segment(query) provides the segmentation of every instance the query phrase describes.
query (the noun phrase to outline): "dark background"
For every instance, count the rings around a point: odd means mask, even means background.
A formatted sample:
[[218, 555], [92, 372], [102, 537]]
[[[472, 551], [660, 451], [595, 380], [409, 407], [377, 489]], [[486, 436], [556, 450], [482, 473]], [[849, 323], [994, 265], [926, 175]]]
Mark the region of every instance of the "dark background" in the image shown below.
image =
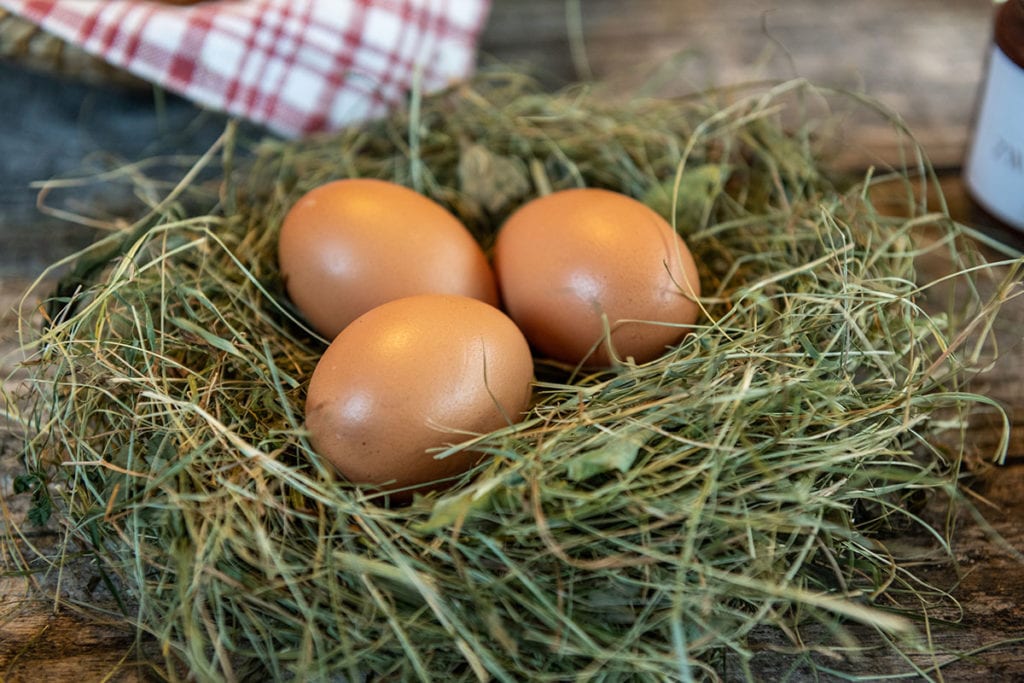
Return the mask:
[[[86, 84], [57, 76], [30, 71], [12, 63], [0, 62], [0, 182], [0, 276], [29, 276], [94, 239], [96, 232], [88, 227], [70, 227], [68, 222], [40, 211], [36, 205], [37, 191], [29, 186], [34, 181], [77, 176], [163, 154], [191, 154], [204, 152], [224, 129], [226, 117], [201, 110], [181, 98], [149, 88], [102, 84]], [[115, 214], [127, 199], [120, 190], [100, 182], [75, 190], [73, 199]], [[52, 197], [55, 203], [64, 204], [64, 198], [57, 192]]]

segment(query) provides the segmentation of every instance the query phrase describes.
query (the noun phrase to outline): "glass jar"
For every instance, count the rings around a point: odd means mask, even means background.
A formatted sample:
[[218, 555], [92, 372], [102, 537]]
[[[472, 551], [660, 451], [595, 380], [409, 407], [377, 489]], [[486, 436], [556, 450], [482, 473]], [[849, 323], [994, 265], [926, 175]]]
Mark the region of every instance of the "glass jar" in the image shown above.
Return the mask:
[[964, 179], [967, 190], [982, 209], [1004, 223], [1024, 231], [1024, 0], [1008, 0], [1001, 5], [996, 15], [993, 44], [988, 58], [986, 76], [981, 92], [971, 141], [964, 169]]

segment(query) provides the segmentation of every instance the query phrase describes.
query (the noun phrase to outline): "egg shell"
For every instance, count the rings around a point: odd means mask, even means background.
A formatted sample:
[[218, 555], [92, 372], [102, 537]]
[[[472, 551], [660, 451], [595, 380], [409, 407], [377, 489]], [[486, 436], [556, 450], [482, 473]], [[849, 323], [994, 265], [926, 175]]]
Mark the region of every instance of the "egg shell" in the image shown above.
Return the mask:
[[493, 304], [498, 302], [495, 279], [484, 252], [463, 224], [442, 206], [409, 188], [387, 181], [373, 179], [345, 179], [327, 183], [308, 192], [290, 209], [282, 224], [278, 244], [279, 267], [289, 297], [315, 330], [330, 340], [358, 316], [387, 301], [416, 294], [433, 293], [463, 295]]
[[[504, 307], [540, 354], [568, 363], [595, 366], [608, 366], [616, 357], [644, 363], [662, 355], [668, 346], [679, 343], [699, 316], [700, 281], [696, 263], [686, 243], [661, 216], [641, 202], [622, 194], [595, 188], [563, 190], [532, 200], [513, 213], [500, 228], [494, 250], [494, 263]], [[604, 340], [608, 326], [614, 356]]]
[[[519, 420], [530, 403], [533, 361], [528, 343], [514, 323], [499, 309], [472, 298], [447, 295], [419, 295], [384, 303], [356, 319], [332, 341], [316, 367], [308, 387], [305, 418], [312, 447], [352, 483], [386, 485], [385, 490], [417, 486], [463, 473], [480, 459], [480, 453], [462, 452], [440, 459], [428, 450], [466, 441], [473, 434], [487, 433]], [[396, 500], [408, 498], [407, 491]]]

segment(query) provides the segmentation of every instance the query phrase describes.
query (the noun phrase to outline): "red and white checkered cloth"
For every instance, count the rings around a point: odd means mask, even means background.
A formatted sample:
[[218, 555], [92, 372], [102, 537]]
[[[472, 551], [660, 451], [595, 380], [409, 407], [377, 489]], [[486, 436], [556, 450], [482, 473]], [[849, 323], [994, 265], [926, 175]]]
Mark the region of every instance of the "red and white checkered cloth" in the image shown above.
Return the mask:
[[477, 41], [488, 12], [490, 0], [212, 0], [181, 6], [150, 0], [0, 0], [1, 6], [118, 67], [204, 106], [255, 121], [287, 137], [330, 129], [383, 114], [407, 95], [418, 77], [424, 91], [436, 90], [470, 74], [475, 62]]

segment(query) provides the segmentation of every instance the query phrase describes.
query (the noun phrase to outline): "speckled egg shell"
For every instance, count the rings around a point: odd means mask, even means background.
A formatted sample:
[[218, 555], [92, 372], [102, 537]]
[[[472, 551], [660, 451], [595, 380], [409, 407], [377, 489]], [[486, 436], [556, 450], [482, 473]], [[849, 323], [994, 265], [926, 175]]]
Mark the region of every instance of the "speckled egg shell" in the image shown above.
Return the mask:
[[[494, 252], [494, 263], [504, 307], [540, 354], [568, 363], [601, 366], [610, 364], [614, 357], [646, 362], [663, 354], [667, 347], [680, 341], [698, 317], [700, 288], [698, 269], [689, 248], [660, 215], [637, 200], [615, 192], [590, 188], [559, 191], [529, 202], [512, 214], [499, 231]], [[614, 355], [609, 347], [605, 330], [609, 330]]]
[[470, 298], [446, 295], [421, 295], [390, 301], [357, 318], [333, 340], [316, 367], [308, 388], [305, 419], [312, 447], [351, 482], [383, 486], [387, 490], [417, 486], [458, 475], [474, 465], [481, 455], [464, 452], [438, 460], [429, 450], [464, 441], [472, 435], [486, 433], [519, 420], [530, 401], [533, 361], [527, 341], [512, 321], [497, 308]]
[[429, 293], [463, 295], [496, 305], [497, 295], [493, 273], [481, 248], [462, 223], [440, 205], [410, 189], [391, 182], [372, 179], [347, 179], [329, 182], [305, 194], [290, 210], [283, 221], [278, 244], [278, 261], [288, 296], [313, 328], [329, 340], [360, 315], [385, 302], [406, 296]]

